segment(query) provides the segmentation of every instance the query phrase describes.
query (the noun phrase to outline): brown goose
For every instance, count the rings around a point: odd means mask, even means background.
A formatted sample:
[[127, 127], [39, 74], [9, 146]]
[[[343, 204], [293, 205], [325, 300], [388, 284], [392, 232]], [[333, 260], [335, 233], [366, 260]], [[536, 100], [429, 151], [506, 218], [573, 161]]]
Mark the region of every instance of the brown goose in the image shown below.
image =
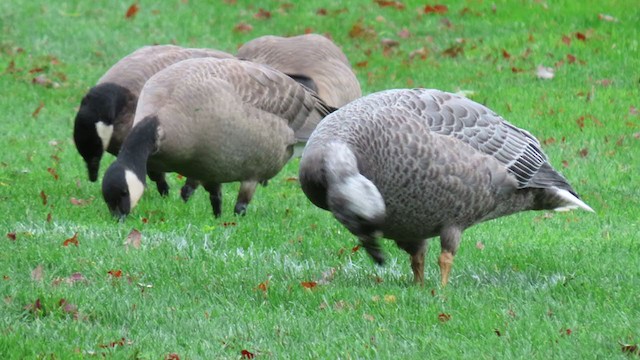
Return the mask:
[[380, 265], [384, 260], [377, 241], [379, 236], [394, 240], [400, 248], [409, 253], [415, 282], [422, 284], [424, 280], [424, 259], [429, 237], [440, 236], [441, 252], [439, 259], [442, 286], [447, 284], [452, 263], [464, 230], [477, 223], [525, 210], [565, 210], [577, 208], [594, 211], [581, 200], [566, 179], [551, 167], [537, 140], [529, 133], [512, 125], [486, 107], [465, 98], [436, 90], [417, 89], [384, 91], [361, 98], [339, 109], [321, 122], [310, 138], [301, 159], [299, 179], [306, 195], [316, 206], [330, 211], [351, 232], [356, 235], [371, 257]]
[[132, 130], [126, 139], [116, 160], [106, 171], [102, 186], [103, 196], [111, 212], [122, 219], [133, 209], [144, 191], [146, 171], [165, 172], [178, 172], [201, 182], [209, 193], [214, 216], [221, 216], [221, 183], [241, 181], [241, 189], [234, 209], [236, 214], [243, 214], [253, 195], [257, 183], [275, 176], [292, 155], [293, 145], [299, 140], [306, 140], [319, 121], [331, 110], [311, 92], [284, 74], [263, 65], [234, 59], [201, 58], [185, 60], [164, 69], [149, 79], [141, 92]]
[[246, 43], [238, 49], [237, 57], [268, 65], [288, 75], [316, 92], [323, 101], [333, 107], [339, 107], [361, 96], [361, 89], [358, 81], [345, 54], [330, 40], [323, 36], [316, 34], [306, 34], [292, 37], [264, 36], [252, 40]]
[[[100, 161], [104, 151], [117, 155], [124, 140], [131, 128], [140, 91], [147, 80], [157, 72], [166, 67], [179, 61], [190, 58], [208, 57], [223, 58], [234, 58], [229, 54], [218, 50], [185, 48], [172, 45], [144, 46], [128, 55], [111, 67], [98, 81], [97, 85], [90, 89], [83, 99], [75, 119], [74, 130], [74, 139], [78, 151], [87, 164], [90, 182], [97, 180]], [[168, 186], [162, 174], [150, 173], [150, 177], [157, 182], [159, 192], [165, 196], [168, 191]]]

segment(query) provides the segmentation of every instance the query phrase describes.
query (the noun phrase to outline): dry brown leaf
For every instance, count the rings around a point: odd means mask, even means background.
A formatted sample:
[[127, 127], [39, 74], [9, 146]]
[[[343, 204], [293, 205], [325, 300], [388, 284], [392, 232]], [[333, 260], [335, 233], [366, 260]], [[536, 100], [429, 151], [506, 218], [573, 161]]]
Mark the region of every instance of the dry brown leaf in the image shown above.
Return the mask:
[[142, 237], [141, 232], [136, 229], [132, 229], [130, 233], [128, 235], [124, 243], [125, 246], [127, 250], [128, 250], [130, 246], [136, 249], [139, 249], [141, 245], [141, 239]]
[[34, 118], [37, 118], [40, 112], [44, 107], [45, 106], [44, 102], [40, 101], [39, 105], [34, 111], [32, 114], [33, 119]]
[[34, 281], [42, 281], [43, 277], [43, 271], [44, 269], [42, 264], [39, 264], [37, 267], [32, 270], [31, 275], [31, 279]]
[[247, 33], [252, 31], [253, 30], [253, 26], [249, 24], [242, 22], [241, 22], [234, 26], [233, 30], [234, 32], [243, 33]]
[[477, 249], [482, 250], [486, 247], [484, 245], [481, 241], [477, 241], [476, 246]]

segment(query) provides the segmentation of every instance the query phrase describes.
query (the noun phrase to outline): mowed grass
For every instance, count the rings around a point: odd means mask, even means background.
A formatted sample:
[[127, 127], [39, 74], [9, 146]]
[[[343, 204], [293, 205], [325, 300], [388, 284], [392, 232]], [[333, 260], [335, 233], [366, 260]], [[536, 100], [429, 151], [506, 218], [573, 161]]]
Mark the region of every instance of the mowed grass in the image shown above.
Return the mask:
[[[640, 89], [639, 12], [635, 1], [449, 1], [446, 14], [424, 13], [426, 2], [401, 2], [339, 1], [290, 2], [268, 1], [141, 1], [136, 15], [124, 18], [132, 2], [15, 0], [0, 2], [0, 93], [0, 236], [0, 353], [3, 358], [139, 358], [143, 359], [256, 358], [628, 358], [633, 345], [640, 343], [640, 175]], [[160, 198], [152, 184], [125, 224], [115, 223], [102, 200], [99, 183], [90, 183], [71, 137], [74, 116], [83, 95], [114, 62], [142, 45], [168, 43], [233, 51], [243, 42], [263, 34], [294, 35], [309, 31], [330, 35], [351, 59], [365, 93], [400, 87], [431, 87], [449, 91], [472, 90], [472, 97], [538, 137], [551, 160], [597, 213], [524, 213], [482, 224], [465, 231], [448, 288], [439, 287], [438, 240], [432, 241], [424, 287], [414, 287], [407, 255], [385, 240], [388, 264], [377, 268], [357, 245], [356, 240], [328, 213], [315, 208], [303, 195], [296, 180], [299, 160], [294, 159], [264, 188], [259, 188], [245, 218], [231, 215], [238, 184], [224, 186], [224, 216], [214, 220], [206, 194], [201, 188], [187, 205], [177, 195], [183, 180], [170, 174], [170, 198]], [[538, 64], [554, 68], [555, 78], [546, 81], [535, 77]], [[142, 234], [140, 244], [124, 244], [134, 228]], [[242, 22], [253, 28], [246, 32], [233, 30]], [[114, 157], [104, 156], [101, 174]]]

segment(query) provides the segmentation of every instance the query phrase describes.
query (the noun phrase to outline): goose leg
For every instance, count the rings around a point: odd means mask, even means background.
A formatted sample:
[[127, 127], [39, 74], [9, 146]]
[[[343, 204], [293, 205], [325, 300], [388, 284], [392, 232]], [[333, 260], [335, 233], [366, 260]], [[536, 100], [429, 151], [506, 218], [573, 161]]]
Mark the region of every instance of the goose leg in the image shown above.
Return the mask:
[[148, 171], [148, 175], [150, 179], [156, 183], [157, 189], [161, 196], [166, 197], [169, 193], [169, 186], [167, 182], [166, 183], [165, 173], [162, 172]]
[[255, 192], [258, 182], [256, 181], [243, 181], [241, 183], [236, 203], [234, 209], [234, 213], [238, 215], [245, 215], [247, 207], [251, 200]]
[[399, 247], [409, 253], [411, 266], [414, 277], [414, 283], [418, 285], [424, 285], [424, 267], [425, 257], [428, 248], [426, 239], [421, 241], [403, 242], [397, 242]]
[[456, 227], [447, 227], [442, 230], [440, 235], [441, 243], [441, 253], [439, 259], [439, 264], [441, 272], [441, 284], [443, 288], [447, 285], [454, 258], [460, 243], [461, 233], [462, 233], [460, 229]]
[[212, 207], [213, 213], [216, 218], [220, 217], [221, 213], [222, 199], [221, 184], [217, 183], [210, 183], [206, 184], [203, 184], [203, 186], [208, 193], [209, 191], [210, 202]]
[[380, 245], [375, 236], [371, 234], [364, 234], [359, 236], [359, 240], [361, 244], [376, 264], [383, 265], [385, 260], [383, 254], [381, 250]]
[[180, 195], [182, 199], [185, 203], [187, 202], [198, 187], [201, 183], [197, 180], [192, 178], [187, 178], [185, 183], [182, 187], [181, 190]]

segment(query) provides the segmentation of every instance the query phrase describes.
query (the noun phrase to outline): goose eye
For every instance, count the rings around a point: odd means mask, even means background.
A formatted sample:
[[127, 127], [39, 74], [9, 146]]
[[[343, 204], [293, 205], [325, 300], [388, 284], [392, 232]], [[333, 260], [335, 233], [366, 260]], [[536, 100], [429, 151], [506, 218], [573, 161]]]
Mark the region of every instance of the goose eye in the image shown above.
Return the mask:
[[129, 192], [127, 188], [126, 190], [122, 190], [121, 193], [122, 196], [124, 197], [129, 195]]

